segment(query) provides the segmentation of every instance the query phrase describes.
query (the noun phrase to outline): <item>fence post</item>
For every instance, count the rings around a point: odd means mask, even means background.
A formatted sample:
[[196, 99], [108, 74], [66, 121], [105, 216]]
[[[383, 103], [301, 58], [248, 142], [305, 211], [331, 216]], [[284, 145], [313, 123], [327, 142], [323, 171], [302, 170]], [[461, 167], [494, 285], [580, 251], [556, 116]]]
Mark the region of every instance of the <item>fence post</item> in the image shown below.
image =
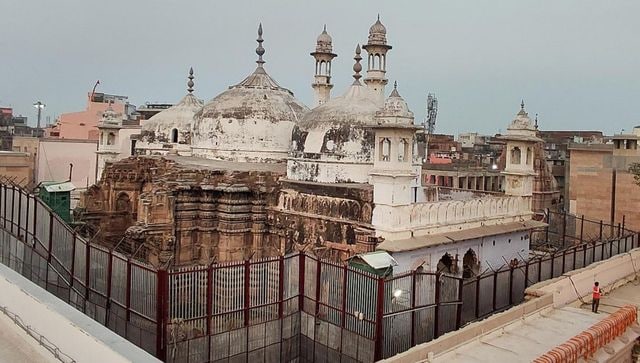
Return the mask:
[[566, 245], [566, 230], [567, 218], [567, 214], [565, 210], [563, 213], [563, 224], [562, 243], [562, 247], [564, 248]]
[[315, 296], [315, 317], [317, 318], [319, 315], [320, 306], [321, 292], [321, 267], [322, 263], [319, 257], [316, 261], [317, 262], [316, 267], [316, 285]]
[[157, 271], [157, 303], [156, 312], [157, 316], [156, 319], [157, 323], [156, 342], [156, 357], [165, 362], [167, 360], [166, 349], [166, 339], [168, 311], [168, 271], [162, 269]]
[[85, 286], [84, 307], [84, 311], [86, 314], [87, 304], [88, 300], [89, 302], [90, 282], [90, 242], [86, 241], [85, 244]]
[[348, 285], [347, 287], [348, 275], [348, 268], [345, 264], [345, 266], [343, 266], [343, 272], [342, 291], [342, 295], [341, 299], [342, 299], [341, 321], [341, 325], [344, 329], [346, 322], [346, 309], [347, 295], [347, 291]]
[[584, 213], [581, 217], [581, 221], [580, 236], [580, 242], [582, 245], [583, 241], [583, 237], [584, 223]]
[[249, 322], [250, 318], [249, 314], [250, 302], [250, 261], [246, 258], [244, 265], [244, 325], [245, 327], [249, 326]]
[[561, 268], [562, 273], [560, 274], [564, 274], [566, 271], [566, 248], [563, 252], [562, 263], [562, 270]]
[[384, 299], [385, 285], [383, 277], [378, 277], [377, 282], [376, 312], [375, 322], [376, 326], [375, 336], [376, 340], [375, 346], [374, 359], [376, 361], [383, 359], [383, 348], [384, 342], [383, 331], [384, 309]]
[[[75, 259], [76, 245], [76, 241], [77, 235], [75, 231], [72, 234], [72, 247], [71, 262], [70, 275], [71, 273], [70, 282], [70, 287], [72, 288], [74, 283], [75, 277]], [[27, 201], [27, 205], [28, 207], [28, 203]]]
[[547, 210], [547, 225], [545, 229], [546, 234], [545, 238], [545, 242], [548, 243], [549, 243], [549, 232], [551, 216], [551, 212], [548, 208]]
[[206, 325], [207, 347], [207, 356], [211, 358], [211, 339], [210, 337], [212, 333], [211, 325], [212, 315], [212, 296], [213, 292], [212, 290], [213, 268], [213, 263], [209, 263], [207, 267], [207, 275], [206, 298]]
[[622, 232], [625, 233], [624, 230], [625, 232], [625, 227], [626, 217], [624, 214], [622, 217]]
[[127, 257], [126, 280], [125, 303], [126, 308], [125, 315], [125, 336], [128, 336], [128, 331], [130, 318], [131, 302], [131, 274], [132, 266], [131, 259]]
[[107, 282], [106, 300], [105, 313], [105, 325], [109, 327], [109, 312], [111, 303], [110, 302], [111, 297], [112, 279], [112, 270], [113, 254], [111, 249], [109, 249], [108, 254], [108, 259], [109, 257], [107, 268]]
[[538, 265], [539, 263], [538, 270], [538, 277], [537, 282], [540, 282], [541, 280], [542, 261], [542, 257], [540, 257], [539, 260]]
[[479, 301], [480, 295], [480, 274], [476, 276], [475, 296], [475, 317], [477, 320], [480, 316], [480, 299]]
[[412, 284], [411, 297], [411, 310], [412, 308], [411, 317], [411, 322], [410, 326], [411, 330], [411, 346], [413, 347], [415, 344], [415, 311], [412, 310], [415, 308], [416, 296], [416, 270], [414, 269], [411, 273]]
[[609, 254], [608, 258], [611, 258], [612, 256], [613, 249], [613, 245], [614, 241], [612, 240], [610, 241], [609, 242]]
[[[18, 222], [17, 227], [17, 232], [18, 236], [20, 235], [21, 225], [21, 218], [22, 202], [21, 204], [22, 198], [22, 190], [20, 189], [18, 189], [18, 214], [17, 218]], [[15, 194], [14, 192], [14, 196], [15, 198]]]
[[618, 223], [617, 234], [618, 239], [621, 235], [621, 225], [622, 224]]
[[604, 221], [600, 220], [599, 225], [599, 241], [602, 242], [603, 236], [603, 222]]
[[435, 297], [434, 320], [434, 339], [437, 339], [439, 335], [439, 318], [440, 302], [441, 286], [440, 288], [441, 280], [441, 273], [437, 273], [436, 276]]
[[37, 217], [38, 215], [37, 210], [38, 200], [37, 200], [34, 195], [33, 200], [33, 205], [34, 203], [33, 212], [33, 232], [34, 244], [34, 248], [37, 248], [36, 243], [41, 243], [41, 242], [37, 237], [37, 222], [38, 218]]
[[298, 311], [304, 311], [305, 288], [305, 255], [303, 252], [299, 252], [299, 278], [298, 276], [299, 284], [299, 292]]
[[[456, 328], [456, 330], [460, 328], [462, 324], [462, 320], [463, 298], [463, 284], [464, 280], [462, 279], [458, 279], [460, 280], [457, 280], [459, 284], [458, 296], [459, 304], [457, 304]], [[414, 305], [415, 307], [415, 302]], [[413, 330], [412, 333], [413, 335]]]
[[509, 276], [509, 306], [513, 305], [513, 281], [514, 269], [511, 265], [510, 267]]
[[48, 290], [49, 284], [49, 273], [52, 255], [52, 251], [53, 229], [53, 214], [50, 210], [49, 213], [49, 233], [47, 253], [47, 264], [45, 273], [46, 279], [45, 284], [46, 290]]
[[525, 263], [525, 278], [524, 282], [525, 290], [529, 285], [529, 265], [530, 260], [527, 260]]
[[495, 312], [497, 308], [496, 309], [497, 299], [497, 280], [498, 272], [494, 270], [493, 274], [492, 303], [492, 312]]
[[555, 258], [556, 255], [555, 252], [551, 254], [550, 267], [550, 278], [554, 278], [554, 274]]
[[279, 259], [279, 274], [278, 297], [278, 302], [279, 300], [278, 309], [278, 316], [281, 320], [283, 316], [283, 312], [284, 286], [284, 256], [280, 254]]

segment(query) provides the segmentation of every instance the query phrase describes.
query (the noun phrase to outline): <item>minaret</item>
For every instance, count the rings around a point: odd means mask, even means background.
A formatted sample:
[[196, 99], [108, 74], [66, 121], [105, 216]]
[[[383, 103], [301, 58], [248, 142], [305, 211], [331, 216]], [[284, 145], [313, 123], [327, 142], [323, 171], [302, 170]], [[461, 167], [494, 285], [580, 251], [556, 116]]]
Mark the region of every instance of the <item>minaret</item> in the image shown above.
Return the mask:
[[499, 138], [506, 141], [504, 152], [506, 153], [506, 163], [504, 171], [502, 173], [505, 177], [505, 194], [513, 196], [531, 197], [533, 194], [533, 183], [536, 173], [534, 167], [534, 151], [536, 144], [543, 141], [538, 137], [536, 128], [525, 110], [523, 101], [521, 104], [521, 109], [516, 116], [507, 129], [507, 133]]
[[388, 82], [386, 78], [386, 54], [392, 47], [387, 44], [386, 33], [386, 28], [380, 21], [379, 14], [377, 21], [369, 28], [368, 43], [362, 47], [368, 52], [368, 65], [366, 77], [364, 80], [365, 84], [378, 95], [381, 102], [384, 100], [385, 91], [385, 87]]
[[395, 206], [409, 204], [415, 200], [415, 180], [418, 175], [414, 167], [414, 143], [415, 133], [420, 127], [414, 124], [414, 115], [409, 109], [407, 103], [399, 94], [396, 83], [392, 92], [386, 100], [381, 110], [376, 112], [375, 119], [377, 124], [371, 127], [375, 133], [374, 138], [375, 142], [373, 167], [369, 173], [374, 189], [374, 201], [375, 205]]
[[317, 40], [315, 52], [309, 54], [315, 58], [315, 70], [314, 83], [311, 85], [314, 90], [315, 106], [321, 105], [330, 99], [330, 93], [333, 86], [331, 83], [331, 60], [338, 56], [332, 52], [332, 37], [327, 33], [325, 24], [323, 31], [317, 38]]

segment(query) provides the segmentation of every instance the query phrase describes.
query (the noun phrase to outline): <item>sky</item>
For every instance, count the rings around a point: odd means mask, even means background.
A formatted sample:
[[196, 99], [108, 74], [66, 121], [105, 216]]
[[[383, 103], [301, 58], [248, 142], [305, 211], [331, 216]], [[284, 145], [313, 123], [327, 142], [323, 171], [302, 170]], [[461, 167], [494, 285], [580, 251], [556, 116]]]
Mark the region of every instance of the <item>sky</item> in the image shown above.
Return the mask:
[[14, 107], [14, 113], [28, 116], [30, 124], [35, 124], [36, 112], [32, 102], [40, 100], [47, 105], [43, 115], [53, 118], [60, 113], [83, 110], [95, 81], [100, 80], [97, 92], [127, 95], [135, 106], [148, 102], [175, 103], [185, 94], [188, 68], [194, 66], [196, 96], [208, 101], [252, 72], [255, 67], [256, 30], [259, 22], [263, 22], [266, 68], [269, 74], [304, 103], [311, 106], [314, 59], [309, 55], [324, 24], [333, 38], [334, 52], [338, 54], [332, 65], [333, 95], [343, 94], [351, 81], [355, 44], [366, 42], [369, 27], [375, 22], [378, 12], [387, 30], [388, 43], [393, 46], [387, 57], [388, 94], [394, 80], [420, 123], [424, 118], [427, 93], [435, 93], [440, 104], [435, 132], [455, 134], [470, 131], [492, 134], [504, 130], [517, 113], [522, 98], [530, 115], [538, 114], [541, 130], [604, 130], [608, 135], [640, 124], [640, 20], [640, 0], [488, 0], [356, 1], [334, 0], [222, 1], [200, 0], [102, 0], [0, 0], [0, 106]]

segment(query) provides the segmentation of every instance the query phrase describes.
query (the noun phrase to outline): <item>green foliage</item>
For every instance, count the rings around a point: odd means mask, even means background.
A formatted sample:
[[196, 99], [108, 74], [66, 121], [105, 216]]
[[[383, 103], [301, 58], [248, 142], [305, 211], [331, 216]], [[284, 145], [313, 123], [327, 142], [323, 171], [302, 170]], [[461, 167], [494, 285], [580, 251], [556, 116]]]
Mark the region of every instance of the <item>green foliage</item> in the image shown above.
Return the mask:
[[634, 176], [635, 181], [640, 187], [640, 163], [632, 163], [629, 167], [629, 172], [633, 174]]

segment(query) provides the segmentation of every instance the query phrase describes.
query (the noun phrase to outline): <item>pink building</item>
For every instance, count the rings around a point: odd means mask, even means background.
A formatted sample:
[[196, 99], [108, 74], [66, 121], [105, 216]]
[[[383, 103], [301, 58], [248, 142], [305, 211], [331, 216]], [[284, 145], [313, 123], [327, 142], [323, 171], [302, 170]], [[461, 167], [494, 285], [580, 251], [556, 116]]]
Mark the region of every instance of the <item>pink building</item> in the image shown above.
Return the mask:
[[87, 105], [86, 110], [82, 111], [61, 114], [56, 124], [46, 129], [46, 136], [51, 137], [68, 139], [89, 140], [98, 140], [99, 134], [97, 126], [100, 119], [109, 106], [109, 102], [113, 102], [112, 109], [116, 112], [122, 114], [128, 114], [127, 109], [129, 105], [126, 96], [120, 96], [101, 93], [89, 93], [87, 99]]

